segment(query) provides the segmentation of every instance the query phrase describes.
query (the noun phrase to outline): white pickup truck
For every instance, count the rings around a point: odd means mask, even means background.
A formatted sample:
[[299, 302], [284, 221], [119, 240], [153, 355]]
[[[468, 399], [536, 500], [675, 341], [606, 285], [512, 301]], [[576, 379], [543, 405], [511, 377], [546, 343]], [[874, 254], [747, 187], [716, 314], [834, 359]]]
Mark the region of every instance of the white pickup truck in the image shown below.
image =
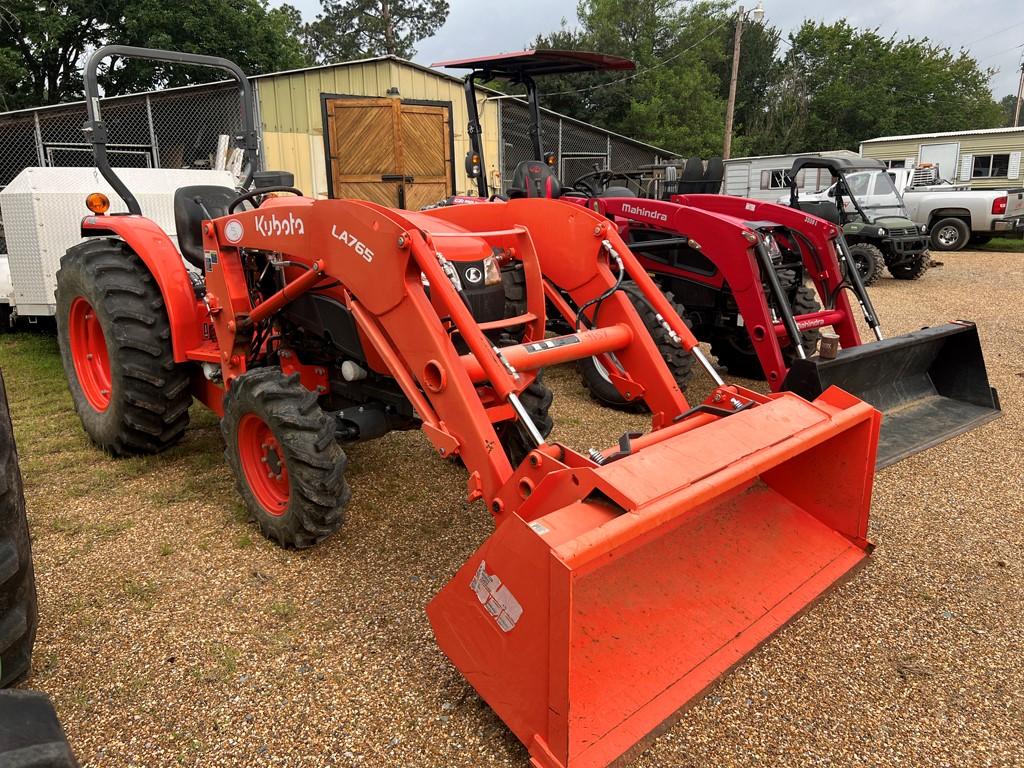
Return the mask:
[[983, 244], [995, 236], [1024, 232], [1024, 189], [996, 190], [972, 190], [966, 185], [956, 185], [938, 178], [937, 170], [932, 166], [921, 166], [916, 168], [893, 169], [889, 171], [902, 195], [908, 214], [913, 221], [928, 226], [932, 249], [939, 251], [957, 251], [969, 244]]
[[[913, 222], [928, 227], [931, 249], [938, 251], [957, 251], [970, 244], [980, 245], [997, 236], [1024, 232], [1024, 188], [1005, 190], [971, 190], [968, 185], [958, 185], [939, 179], [936, 166], [923, 165], [915, 168], [890, 169], [888, 173], [902, 196], [907, 215]], [[860, 200], [871, 205], [875, 190], [866, 188], [872, 184], [872, 171], [849, 173], [847, 181], [853, 188], [860, 182], [865, 188], [854, 190]], [[832, 187], [816, 195], [804, 196], [808, 200], [829, 198], [835, 195]], [[878, 189], [879, 200], [892, 193], [886, 184], [884, 189]]]

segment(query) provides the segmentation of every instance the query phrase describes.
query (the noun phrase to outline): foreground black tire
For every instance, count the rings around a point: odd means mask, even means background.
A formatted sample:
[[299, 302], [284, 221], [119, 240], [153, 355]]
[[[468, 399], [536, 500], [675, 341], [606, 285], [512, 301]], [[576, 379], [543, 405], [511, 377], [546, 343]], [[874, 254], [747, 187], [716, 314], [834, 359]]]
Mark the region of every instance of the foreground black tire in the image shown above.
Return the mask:
[[895, 279], [904, 280], [916, 280], [922, 277], [928, 269], [931, 261], [931, 256], [927, 250], [917, 255], [910, 260], [898, 266], [890, 266], [889, 271]]
[[[520, 395], [520, 401], [543, 437], [547, 438], [553, 428], [553, 421], [550, 411], [554, 393], [543, 383], [543, 371], [538, 371], [537, 377]], [[525, 426], [517, 419], [498, 424], [496, 428], [500, 441], [513, 467], [517, 467], [535, 446]]]
[[68, 744], [66, 736], [49, 697], [41, 692], [22, 690], [0, 691], [0, 766], [7, 768], [77, 768], [78, 764]]
[[939, 251], [956, 251], [961, 249], [970, 241], [971, 233], [969, 226], [962, 219], [950, 217], [937, 221], [930, 227], [930, 242], [933, 249]]
[[884, 253], [877, 247], [867, 243], [857, 243], [849, 246], [850, 254], [865, 286], [873, 284], [879, 278], [885, 265]]
[[73, 247], [63, 256], [57, 276], [57, 322], [60, 351], [73, 402], [87, 434], [95, 444], [115, 456], [157, 453], [180, 441], [188, 424], [191, 399], [187, 366], [174, 363], [171, 332], [163, 299], [154, 278], [140, 258], [123, 241], [112, 239], [95, 239]]
[[251, 370], [234, 380], [225, 397], [221, 429], [226, 444], [225, 457], [234, 474], [237, 486], [250, 515], [258, 524], [263, 535], [283, 546], [302, 548], [313, 546], [339, 528], [344, 522], [344, 508], [350, 499], [350, 490], [344, 476], [347, 459], [335, 436], [335, 420], [321, 409], [317, 402], [317, 395], [301, 385], [298, 374], [286, 376], [277, 367]]
[[[694, 357], [671, 339], [668, 333], [657, 320], [657, 314], [648, 304], [638, 286], [630, 281], [624, 281], [620, 288], [631, 301], [669, 368], [681, 391], [685, 391], [693, 372]], [[584, 385], [592, 398], [603, 405], [626, 412], [642, 412], [648, 409], [642, 399], [628, 400], [615, 388], [604, 369], [595, 358], [586, 358], [576, 363]], [[671, 292], [665, 292], [665, 297], [687, 324], [684, 307], [674, 301]]]
[[[2, 373], [0, 373], [0, 687], [6, 687], [28, 674], [31, 666], [31, 655], [38, 623], [37, 599], [22, 481]], [[6, 765], [1, 754], [0, 765]]]

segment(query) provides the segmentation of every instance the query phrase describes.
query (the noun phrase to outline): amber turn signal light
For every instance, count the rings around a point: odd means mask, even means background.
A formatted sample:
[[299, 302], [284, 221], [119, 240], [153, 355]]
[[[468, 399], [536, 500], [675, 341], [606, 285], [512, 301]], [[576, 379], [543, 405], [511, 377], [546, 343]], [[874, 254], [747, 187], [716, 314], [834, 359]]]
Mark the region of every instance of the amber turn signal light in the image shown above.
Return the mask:
[[86, 199], [86, 205], [89, 210], [96, 214], [104, 214], [110, 209], [110, 202], [108, 198], [105, 194], [99, 192], [95, 192], [88, 195]]

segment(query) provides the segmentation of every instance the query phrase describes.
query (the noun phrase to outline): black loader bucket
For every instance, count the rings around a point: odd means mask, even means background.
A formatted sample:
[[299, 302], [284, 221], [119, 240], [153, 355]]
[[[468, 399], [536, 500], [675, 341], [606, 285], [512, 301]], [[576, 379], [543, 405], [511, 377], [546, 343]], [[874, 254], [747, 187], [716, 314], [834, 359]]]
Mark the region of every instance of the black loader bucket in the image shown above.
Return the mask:
[[830, 386], [835, 385], [870, 404], [884, 414], [875, 469], [880, 469], [972, 429], [1001, 415], [996, 389], [990, 387], [977, 329], [973, 323], [958, 321], [940, 326], [926, 328], [905, 335], [841, 350], [835, 359], [812, 358], [794, 361], [782, 387], [812, 401]]

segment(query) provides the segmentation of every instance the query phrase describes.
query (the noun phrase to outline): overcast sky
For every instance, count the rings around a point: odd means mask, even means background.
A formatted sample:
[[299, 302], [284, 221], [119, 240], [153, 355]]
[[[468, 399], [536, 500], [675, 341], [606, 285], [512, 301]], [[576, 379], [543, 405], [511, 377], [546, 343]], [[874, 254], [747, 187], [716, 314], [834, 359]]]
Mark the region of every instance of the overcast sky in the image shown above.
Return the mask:
[[[809, 12], [807, 0], [763, 0], [767, 22], [782, 29], [784, 35], [797, 28], [805, 17], [831, 22], [845, 16], [853, 26], [879, 27], [882, 34], [925, 36], [956, 49], [962, 46], [971, 51], [981, 66], [999, 70], [990, 83], [997, 100], [1010, 93], [1016, 94], [1021, 57], [1024, 52], [1024, 3], [1019, 0], [859, 0], [855, 3], [834, 0]], [[449, 0], [451, 9], [447, 22], [435, 37], [420, 42], [415, 60], [428, 65], [435, 61], [523, 49], [539, 34], [556, 29], [564, 17], [571, 25], [576, 23], [577, 0]], [[319, 11], [319, 0], [290, 0], [309, 20]], [[757, 2], [753, 0], [746, 3], [749, 8]]]

